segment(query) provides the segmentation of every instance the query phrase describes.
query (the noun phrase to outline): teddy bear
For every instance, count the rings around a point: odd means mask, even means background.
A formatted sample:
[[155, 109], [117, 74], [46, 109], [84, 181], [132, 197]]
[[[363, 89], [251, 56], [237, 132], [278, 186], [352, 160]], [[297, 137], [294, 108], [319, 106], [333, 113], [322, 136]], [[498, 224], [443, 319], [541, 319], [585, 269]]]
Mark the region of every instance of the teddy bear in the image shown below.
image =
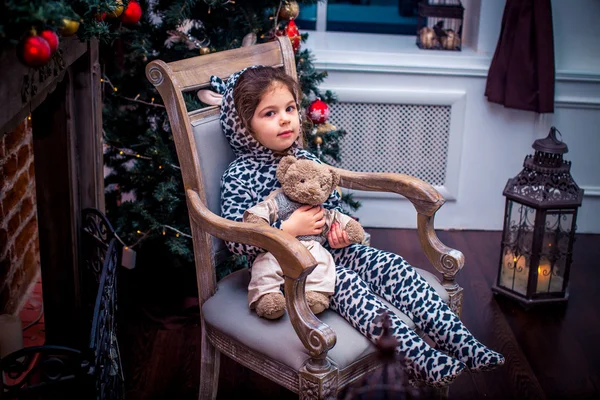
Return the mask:
[[[325, 165], [308, 159], [297, 159], [293, 156], [284, 156], [277, 167], [276, 176], [282, 187], [273, 192], [263, 201], [245, 211], [243, 219], [246, 222], [272, 225], [278, 221], [285, 221], [296, 210], [303, 205], [320, 206], [327, 200], [340, 181], [339, 175]], [[358, 221], [336, 210], [324, 209], [325, 224], [321, 234], [297, 237], [309, 250], [318, 264], [307, 278], [305, 287], [307, 303], [314, 314], [318, 314], [329, 307], [329, 297], [333, 294], [335, 287], [335, 263], [330, 253], [322, 246], [327, 240], [327, 235], [333, 223], [339, 223], [341, 228], [346, 232], [351, 243], [361, 243], [364, 239], [364, 230]], [[261, 317], [269, 319], [277, 319], [285, 313], [285, 298], [280, 288], [284, 281], [282, 271], [275, 257], [270, 253], [261, 253], [253, 263], [251, 270], [251, 279], [248, 289], [249, 306]]]

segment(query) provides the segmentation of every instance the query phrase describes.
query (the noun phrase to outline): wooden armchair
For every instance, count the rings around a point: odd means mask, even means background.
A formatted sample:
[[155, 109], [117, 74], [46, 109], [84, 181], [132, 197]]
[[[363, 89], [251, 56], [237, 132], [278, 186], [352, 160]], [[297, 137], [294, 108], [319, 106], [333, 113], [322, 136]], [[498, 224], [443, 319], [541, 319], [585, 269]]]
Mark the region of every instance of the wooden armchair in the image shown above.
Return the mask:
[[[258, 64], [280, 67], [297, 80], [294, 55], [288, 38], [279, 38], [272, 42], [166, 63], [159, 60], [150, 62], [146, 68], [147, 77], [157, 88], [165, 104], [177, 150], [185, 187], [193, 239], [202, 324], [200, 399], [216, 398], [220, 353], [224, 353], [236, 361], [299, 394], [300, 398], [334, 398], [338, 391], [378, 366], [376, 347], [336, 313], [328, 310], [316, 317], [307, 306], [304, 291], [306, 277], [316, 265], [310, 253], [297, 239], [282, 231], [269, 227], [231, 221], [220, 217], [220, 178], [234, 156], [221, 130], [219, 119], [219, 108], [215, 106], [187, 112], [183, 92], [195, 92], [208, 87], [211, 74], [226, 79], [233, 73], [249, 66]], [[395, 192], [408, 198], [417, 210], [418, 232], [421, 244], [430, 261], [442, 275], [442, 283], [428, 271], [419, 271], [460, 316], [463, 290], [455, 283], [455, 276], [465, 263], [462, 253], [444, 246], [435, 235], [433, 226], [434, 214], [445, 201], [431, 185], [413, 177], [389, 173], [359, 173], [336, 169], [341, 177], [341, 186], [361, 190]], [[285, 277], [285, 292], [288, 314], [276, 321], [262, 319], [248, 309], [247, 301], [248, 269], [235, 272], [216, 283], [215, 266], [226, 252], [223, 240], [255, 245], [273, 253], [282, 267]], [[414, 327], [414, 323], [399, 311], [394, 309], [408, 325]]]

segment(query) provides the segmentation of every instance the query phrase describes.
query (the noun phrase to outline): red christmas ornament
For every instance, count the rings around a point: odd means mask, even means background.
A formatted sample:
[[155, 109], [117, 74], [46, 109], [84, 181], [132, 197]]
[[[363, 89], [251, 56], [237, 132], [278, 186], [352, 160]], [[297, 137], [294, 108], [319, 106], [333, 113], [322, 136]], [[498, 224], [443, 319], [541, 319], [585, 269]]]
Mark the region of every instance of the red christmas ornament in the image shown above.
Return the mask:
[[125, 24], [133, 24], [137, 23], [141, 19], [142, 13], [142, 9], [139, 3], [135, 1], [130, 1], [127, 6], [125, 10], [121, 13], [121, 21]]
[[330, 114], [330, 110], [328, 105], [323, 101], [318, 98], [312, 102], [308, 109], [307, 116], [313, 123], [317, 124], [321, 124], [325, 122], [329, 118]]
[[39, 36], [43, 38], [47, 41], [49, 45], [51, 50], [51, 54], [55, 54], [53, 53], [58, 49], [59, 43], [59, 38], [57, 34], [53, 31], [48, 29], [41, 32]]
[[300, 46], [301, 40], [301, 38], [299, 30], [293, 18], [289, 22], [285, 29], [286, 34], [290, 39], [294, 52], [297, 52]]
[[32, 67], [38, 67], [47, 63], [51, 57], [51, 48], [47, 41], [42, 36], [30, 36], [21, 41], [18, 51], [18, 55], [21, 61], [26, 65]]
[[106, 11], [95, 15], [95, 19], [99, 22], [104, 21], [107, 15]]

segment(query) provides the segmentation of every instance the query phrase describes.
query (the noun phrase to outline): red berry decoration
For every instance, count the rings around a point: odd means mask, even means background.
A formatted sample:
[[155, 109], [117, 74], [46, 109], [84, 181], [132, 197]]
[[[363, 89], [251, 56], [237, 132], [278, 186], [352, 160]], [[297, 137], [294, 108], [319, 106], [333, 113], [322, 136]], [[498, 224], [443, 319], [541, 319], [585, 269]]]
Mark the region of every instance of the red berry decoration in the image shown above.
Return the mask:
[[47, 41], [49, 45], [51, 50], [51, 54], [55, 54], [53, 53], [58, 49], [59, 43], [59, 38], [57, 34], [53, 31], [48, 29], [41, 32], [39, 36], [43, 38]]
[[308, 109], [307, 116], [313, 123], [317, 124], [321, 124], [325, 122], [329, 118], [330, 114], [330, 110], [328, 105], [323, 101], [318, 98], [312, 102]]
[[18, 52], [19, 59], [26, 65], [32, 67], [38, 67], [47, 63], [51, 57], [51, 48], [47, 41], [42, 36], [30, 36], [21, 41]]
[[142, 14], [142, 10], [140, 4], [135, 1], [130, 1], [125, 9], [121, 15], [121, 21], [125, 24], [134, 24], [138, 22], [141, 18]]
[[107, 13], [105, 12], [103, 12], [95, 15], [95, 19], [99, 22], [104, 21], [106, 19]]
[[300, 46], [301, 40], [301, 38], [299, 30], [293, 18], [289, 22], [285, 29], [286, 34], [290, 39], [294, 52], [297, 52]]

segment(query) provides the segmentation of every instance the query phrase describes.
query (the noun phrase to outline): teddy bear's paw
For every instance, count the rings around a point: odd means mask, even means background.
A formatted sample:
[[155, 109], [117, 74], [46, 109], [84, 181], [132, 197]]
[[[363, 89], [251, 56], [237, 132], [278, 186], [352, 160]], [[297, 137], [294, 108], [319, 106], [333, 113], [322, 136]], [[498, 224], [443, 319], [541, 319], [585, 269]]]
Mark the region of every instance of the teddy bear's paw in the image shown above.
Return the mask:
[[285, 298], [283, 294], [279, 292], [273, 293], [268, 293], [262, 296], [257, 302], [255, 307], [257, 315], [264, 318], [269, 319], [277, 319], [281, 317], [285, 312]]
[[320, 313], [329, 307], [329, 297], [321, 292], [309, 291], [306, 294], [306, 299], [309, 306], [311, 310], [315, 315]]
[[358, 221], [354, 220], [355, 219], [350, 219], [346, 225], [344, 229], [348, 235], [349, 239], [351, 243], [362, 243], [364, 240], [365, 234], [364, 230]]

